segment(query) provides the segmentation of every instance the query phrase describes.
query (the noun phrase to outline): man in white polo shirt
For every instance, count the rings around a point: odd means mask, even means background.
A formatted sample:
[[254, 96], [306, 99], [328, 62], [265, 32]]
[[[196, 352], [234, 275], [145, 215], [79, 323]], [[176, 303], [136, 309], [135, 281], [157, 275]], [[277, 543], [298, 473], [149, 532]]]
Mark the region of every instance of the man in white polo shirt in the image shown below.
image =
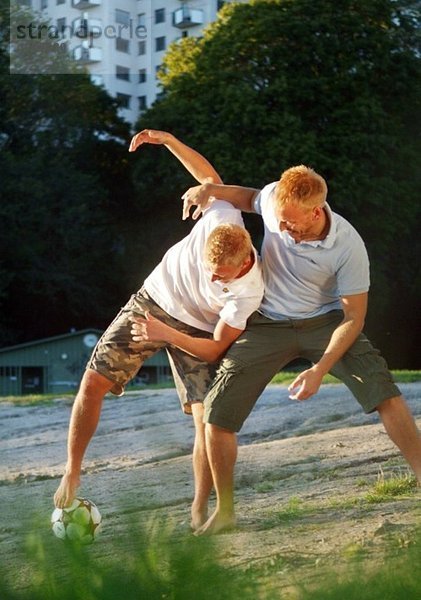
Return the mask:
[[[68, 506], [72, 501], [79, 483], [83, 456], [98, 423], [103, 399], [106, 392], [123, 395], [125, 385], [136, 375], [145, 360], [163, 348], [167, 350], [177, 389], [184, 412], [193, 415], [196, 431], [193, 459], [195, 486], [195, 497], [192, 506], [192, 527], [197, 528], [206, 522], [208, 497], [212, 488], [212, 479], [206, 455], [202, 403], [215, 372], [215, 364], [245, 328], [248, 317], [259, 307], [263, 294], [263, 282], [259, 260], [239, 211], [226, 201], [215, 201], [186, 237], [167, 251], [160, 263], [144, 282], [143, 286], [122, 309], [98, 342], [89, 362], [73, 407], [68, 438], [68, 458], [65, 472], [54, 498], [57, 507]], [[215, 170], [203, 157], [166, 132], [147, 130], [133, 137], [130, 149], [134, 150], [143, 143], [165, 144], [199, 181], [221, 181]], [[138, 317], [143, 329], [164, 322], [169, 338], [162, 336], [156, 341], [143, 338], [136, 341], [132, 339], [131, 328]]]
[[286, 170], [278, 182], [271, 183], [261, 190], [231, 186], [206, 184], [189, 189], [184, 196], [184, 219], [192, 206], [197, 206], [192, 218], [197, 218], [201, 210], [212, 202], [212, 197], [224, 198], [243, 211], [259, 213], [262, 217], [265, 230], [261, 252], [265, 286], [265, 295], [259, 311], [249, 319], [247, 328], [231, 347], [222, 361], [217, 375], [205, 400], [207, 450], [218, 500], [215, 512], [197, 533], [202, 534], [216, 533], [235, 524], [233, 500], [233, 475], [237, 449], [236, 435], [260, 395], [275, 373], [292, 360], [299, 357], [309, 360], [313, 366], [300, 373], [290, 387], [292, 400], [306, 400], [318, 391], [324, 375], [330, 372], [346, 384], [366, 412], [378, 412], [388, 434], [412, 468], [421, 483], [421, 439], [413, 418], [382, 357], [362, 333], [366, 314], [369, 283], [369, 262], [363, 241], [350, 223], [332, 211], [326, 202], [327, 186], [323, 178], [311, 169], [302, 165]]

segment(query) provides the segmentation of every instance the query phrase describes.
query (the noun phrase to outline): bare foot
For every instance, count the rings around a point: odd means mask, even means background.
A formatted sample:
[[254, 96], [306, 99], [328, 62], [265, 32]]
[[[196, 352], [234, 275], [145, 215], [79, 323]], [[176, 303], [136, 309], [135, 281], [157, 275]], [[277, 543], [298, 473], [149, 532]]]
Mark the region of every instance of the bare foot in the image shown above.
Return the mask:
[[231, 514], [224, 515], [216, 510], [207, 521], [200, 527], [194, 532], [194, 535], [199, 536], [203, 535], [208, 536], [220, 533], [227, 530], [232, 529], [236, 526], [236, 522], [235, 515]]
[[208, 514], [207, 507], [204, 509], [196, 509], [192, 504], [191, 513], [191, 521], [190, 525], [192, 530], [195, 531], [205, 524], [208, 518]]
[[77, 489], [80, 484], [80, 480], [78, 475], [73, 475], [65, 474], [62, 478], [59, 486], [54, 496], [54, 500], [55, 506], [59, 508], [63, 508], [71, 505], [75, 497]]

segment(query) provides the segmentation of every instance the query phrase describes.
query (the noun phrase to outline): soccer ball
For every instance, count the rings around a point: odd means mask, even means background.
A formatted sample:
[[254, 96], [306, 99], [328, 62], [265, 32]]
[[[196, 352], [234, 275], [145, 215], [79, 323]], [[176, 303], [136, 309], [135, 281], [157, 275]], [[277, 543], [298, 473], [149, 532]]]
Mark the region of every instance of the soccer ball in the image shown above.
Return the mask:
[[59, 539], [77, 541], [83, 544], [87, 544], [92, 543], [99, 532], [101, 527], [102, 517], [96, 505], [92, 502], [83, 498], [75, 498], [73, 502], [69, 507], [63, 508], [55, 508], [51, 516], [52, 530]]

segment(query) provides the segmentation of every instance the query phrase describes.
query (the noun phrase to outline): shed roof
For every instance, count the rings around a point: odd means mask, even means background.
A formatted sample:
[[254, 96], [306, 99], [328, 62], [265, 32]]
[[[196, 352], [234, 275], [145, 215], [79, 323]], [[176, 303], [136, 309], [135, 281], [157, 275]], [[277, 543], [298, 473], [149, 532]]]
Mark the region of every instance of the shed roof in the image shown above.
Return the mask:
[[10, 352], [9, 351], [22, 349], [34, 346], [51, 342], [55, 342], [70, 338], [84, 335], [88, 333], [94, 333], [98, 335], [98, 336], [102, 335], [103, 331], [95, 328], [88, 328], [82, 330], [71, 332], [64, 334], [39, 339], [11, 346], [0, 348], [0, 353]]

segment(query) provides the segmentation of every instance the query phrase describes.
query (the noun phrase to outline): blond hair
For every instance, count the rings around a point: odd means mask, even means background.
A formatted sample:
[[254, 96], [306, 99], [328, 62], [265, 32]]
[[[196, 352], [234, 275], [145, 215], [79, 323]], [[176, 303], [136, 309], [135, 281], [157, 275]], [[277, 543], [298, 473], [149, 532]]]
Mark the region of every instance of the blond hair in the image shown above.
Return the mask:
[[303, 165], [299, 165], [288, 169], [282, 173], [281, 177], [276, 187], [275, 198], [275, 203], [278, 208], [287, 204], [295, 204], [305, 208], [311, 209], [318, 206], [323, 206], [326, 200], [327, 194], [327, 185], [324, 179], [312, 169]]
[[252, 242], [249, 233], [245, 228], [235, 224], [223, 224], [218, 226], [211, 232], [206, 241], [204, 255], [205, 260], [209, 265], [216, 266], [227, 265], [237, 267], [241, 266], [247, 259], [250, 255], [252, 248]]

